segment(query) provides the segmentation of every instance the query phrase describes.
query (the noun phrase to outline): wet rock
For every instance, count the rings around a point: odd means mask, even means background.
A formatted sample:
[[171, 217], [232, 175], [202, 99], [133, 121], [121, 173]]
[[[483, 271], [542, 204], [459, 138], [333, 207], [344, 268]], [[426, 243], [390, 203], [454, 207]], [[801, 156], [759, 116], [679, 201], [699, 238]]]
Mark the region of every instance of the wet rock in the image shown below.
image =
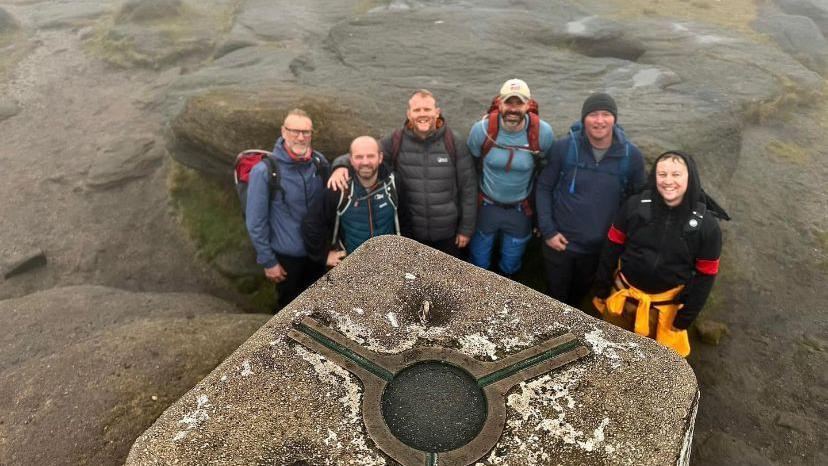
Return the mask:
[[47, 259], [44, 251], [37, 248], [27, 250], [14, 253], [4, 259], [0, 265], [0, 269], [5, 279], [28, 272], [47, 265]]
[[[501, 82], [514, 74], [491, 57], [508, 56], [516, 63], [537, 63], [540, 56], [552, 66], [521, 69], [519, 75], [528, 82], [542, 114], [560, 136], [578, 118], [582, 101], [590, 92], [602, 90], [613, 94], [619, 105], [619, 120], [633, 141], [649, 155], [678, 147], [697, 155], [708, 187], [725, 186], [737, 164], [743, 119], [772, 112], [774, 103], [807, 99], [821, 89], [824, 79], [778, 49], [748, 40], [726, 29], [710, 25], [661, 19], [606, 20], [576, 6], [557, 2], [525, 2], [515, 6], [492, 1], [459, 11], [456, 4], [428, 2], [397, 2], [368, 9], [350, 2], [315, 1], [293, 11], [272, 14], [277, 5], [263, 0], [241, 4], [227, 41], [250, 45], [232, 51], [195, 72], [180, 76], [172, 87], [164, 110], [176, 115], [185, 99], [219, 87], [265, 90], [277, 82], [286, 86], [330, 90], [331, 95], [352, 95], [359, 103], [352, 108], [355, 116], [367, 122], [381, 134], [389, 134], [404, 121], [405, 104], [411, 90], [424, 87], [434, 91], [447, 122], [462, 135], [481, 116]], [[488, 21], [496, 13], [498, 22]]]
[[175, 140], [171, 153], [179, 162], [226, 182], [236, 154], [245, 149], [257, 148], [271, 150], [280, 132], [281, 123], [289, 110], [297, 107], [305, 110], [310, 114], [314, 124], [314, 148], [331, 158], [347, 152], [351, 140], [357, 135], [370, 133], [368, 125], [361, 120], [343, 95], [338, 96], [318, 90], [313, 91], [288, 88], [252, 91], [240, 90], [226, 90], [210, 92], [190, 98], [181, 113], [173, 120], [171, 127]]
[[708, 319], [698, 319], [694, 324], [696, 331], [703, 342], [712, 345], [718, 345], [723, 337], [729, 334], [729, 329], [727, 325], [723, 323]]
[[351, 16], [360, 9], [360, 5], [365, 3], [358, 0], [346, 0], [305, 2], [298, 8], [284, 8], [284, 6], [269, 0], [247, 0], [236, 16], [236, 22], [245, 29], [251, 32], [259, 39], [274, 41], [290, 41], [292, 44], [303, 48], [305, 43], [310, 43], [319, 38], [324, 37], [331, 26], [345, 17]]
[[708, 439], [696, 447], [693, 456], [693, 464], [742, 464], [756, 466], [770, 466], [775, 464], [754, 447], [750, 445], [743, 440], [727, 433], [715, 431], [708, 438]]
[[139, 23], [162, 20], [168, 20], [180, 16], [184, 13], [184, 3], [180, 0], [127, 0], [122, 5], [116, 16], [116, 23], [120, 24], [127, 23]]
[[814, 334], [807, 333], [802, 336], [802, 343], [810, 350], [814, 352], [824, 352], [828, 351], [828, 341], [825, 337]]
[[31, 17], [34, 24], [37, 28], [48, 29], [53, 29], [77, 27], [91, 22], [99, 18], [110, 11], [110, 7], [106, 2], [94, 1], [79, 1], [70, 3], [46, 2], [41, 2], [33, 12]]
[[229, 251], [218, 254], [212, 263], [221, 274], [229, 278], [238, 278], [252, 276], [262, 276], [262, 267], [256, 263], [255, 251], [251, 246], [238, 251]]
[[103, 148], [100, 155], [90, 169], [87, 176], [86, 186], [95, 189], [109, 189], [123, 184], [129, 181], [147, 176], [161, 165], [164, 154], [163, 149], [150, 137], [130, 137], [119, 140]]
[[104, 36], [102, 43], [105, 58], [121, 66], [138, 66], [154, 68], [197, 63], [209, 56], [221, 38], [223, 29], [234, 8], [232, 0], [219, 0], [207, 3], [185, 3], [178, 0], [132, 0], [124, 3], [116, 15], [114, 23]]
[[755, 26], [758, 31], [770, 34], [783, 50], [790, 54], [806, 67], [824, 75], [828, 72], [828, 42], [814, 22], [809, 18], [804, 16], [784, 15], [774, 15], [766, 17], [760, 17], [756, 22]]
[[0, 453], [1, 464], [122, 464], [132, 442], [163, 410], [209, 371], [270, 316], [236, 314], [232, 305], [204, 295], [180, 293], [134, 293], [103, 287], [81, 286], [54, 289], [0, 302], [0, 348], [0, 410], [3, 414], [0, 431], [4, 440]]
[[[416, 358], [416, 350], [431, 346], [446, 346], [482, 363], [498, 361], [568, 331], [589, 351], [589, 355], [518, 385], [502, 396], [487, 398], [506, 409], [506, 426], [496, 445], [481, 461], [493, 464], [525, 464], [528, 457], [538, 465], [565, 464], [686, 464], [698, 393], [693, 370], [676, 353], [652, 341], [597, 320], [516, 283], [400, 237], [384, 236], [369, 240], [270, 321], [232, 355], [162, 415], [135, 443], [125, 464], [206, 464], [231, 459], [240, 464], [389, 464], [388, 459], [365, 433], [362, 403], [371, 403], [368, 389], [331, 358], [285, 337], [308, 314], [362, 349], [378, 352], [377, 364], [384, 357]], [[424, 324], [420, 316], [425, 300], [432, 318]], [[428, 389], [415, 383], [407, 387], [428, 397]], [[428, 439], [415, 435], [412, 443]]]
[[791, 413], [784, 412], [779, 414], [778, 414], [774, 422], [778, 426], [794, 430], [806, 435], [813, 435], [814, 433], [811, 420], [805, 417]]
[[567, 23], [563, 30], [552, 36], [559, 45], [567, 45], [577, 52], [590, 57], [605, 57], [616, 58], [624, 60], [635, 61], [646, 52], [645, 45], [639, 40], [626, 33], [624, 28], [621, 24], [604, 20], [594, 16], [588, 16]]
[[799, 15], [811, 18], [821, 31], [824, 37], [828, 38], [828, 2], [821, 0], [775, 0], [775, 3], [785, 12], [791, 15]]
[[21, 109], [16, 103], [8, 101], [0, 101], [0, 122], [1, 122], [15, 116], [19, 113]]
[[4, 9], [0, 6], [0, 35], [14, 32], [19, 29], [19, 24], [17, 20], [9, 13]]

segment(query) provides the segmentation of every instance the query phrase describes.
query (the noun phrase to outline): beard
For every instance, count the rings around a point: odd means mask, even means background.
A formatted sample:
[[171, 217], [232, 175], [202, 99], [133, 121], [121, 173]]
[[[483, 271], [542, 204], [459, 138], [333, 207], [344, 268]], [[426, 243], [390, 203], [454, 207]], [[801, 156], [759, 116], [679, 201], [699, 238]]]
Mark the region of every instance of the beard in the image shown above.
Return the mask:
[[517, 111], [507, 111], [502, 114], [502, 119], [505, 125], [509, 127], [516, 127], [520, 125], [524, 121], [526, 113]]
[[377, 167], [361, 167], [357, 169], [357, 176], [362, 180], [370, 180], [377, 175], [378, 169]]

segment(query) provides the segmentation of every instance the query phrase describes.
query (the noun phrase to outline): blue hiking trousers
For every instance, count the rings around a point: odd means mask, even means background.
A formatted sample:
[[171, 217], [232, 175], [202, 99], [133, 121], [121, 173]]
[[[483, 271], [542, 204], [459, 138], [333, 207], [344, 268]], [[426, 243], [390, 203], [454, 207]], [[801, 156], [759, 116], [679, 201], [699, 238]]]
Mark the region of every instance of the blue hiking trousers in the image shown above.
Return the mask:
[[510, 205], [506, 206], [493, 203], [484, 199], [478, 210], [477, 227], [469, 245], [469, 259], [471, 263], [485, 269], [490, 267], [492, 254], [496, 240], [500, 239], [500, 251], [498, 267], [503, 274], [511, 276], [517, 273], [522, 265], [522, 256], [531, 237], [531, 217], [527, 216], [521, 204]]

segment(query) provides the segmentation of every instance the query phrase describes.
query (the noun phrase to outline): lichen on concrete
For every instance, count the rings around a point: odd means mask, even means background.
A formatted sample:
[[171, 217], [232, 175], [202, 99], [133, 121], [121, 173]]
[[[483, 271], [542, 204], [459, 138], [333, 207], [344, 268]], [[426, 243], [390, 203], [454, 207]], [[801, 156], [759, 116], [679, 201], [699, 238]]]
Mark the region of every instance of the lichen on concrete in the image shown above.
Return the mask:
[[[678, 355], [654, 342], [601, 322], [527, 288], [402, 238], [386, 236], [369, 240], [265, 325], [244, 345], [170, 409], [136, 442], [127, 465], [164, 463], [201, 464], [228, 457], [240, 463], [255, 462], [330, 464], [384, 464], [389, 460], [366, 433], [362, 418], [362, 387], [358, 379], [342, 367], [286, 338], [287, 331], [308, 315], [365, 348], [378, 353], [395, 354], [426, 346], [451, 348], [482, 361], [496, 361], [568, 331], [590, 350], [590, 356], [513, 387], [503, 400], [507, 411], [506, 428], [494, 449], [479, 460], [479, 464], [545, 465], [614, 464], [656, 465], [677, 462], [686, 441], [689, 415], [695, 407], [697, 389], [693, 372]], [[211, 407], [201, 406], [210, 419], [186, 431], [177, 421], [192, 413], [202, 395], [209, 398]], [[176, 442], [170, 441], [182, 430], [188, 433]], [[430, 317], [423, 320], [421, 312], [426, 306]]]

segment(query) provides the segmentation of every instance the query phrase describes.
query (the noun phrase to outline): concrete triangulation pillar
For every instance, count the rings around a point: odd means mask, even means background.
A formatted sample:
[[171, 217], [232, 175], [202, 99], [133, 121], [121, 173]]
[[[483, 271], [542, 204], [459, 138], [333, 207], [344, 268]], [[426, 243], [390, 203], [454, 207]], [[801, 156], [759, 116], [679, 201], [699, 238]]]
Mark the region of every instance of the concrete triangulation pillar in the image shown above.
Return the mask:
[[230, 357], [164, 413], [134, 444], [126, 465], [175, 464], [218, 464], [501, 465], [581, 465], [586, 464], [687, 465], [699, 395], [696, 379], [690, 366], [671, 349], [600, 321], [516, 283], [400, 237], [386, 236], [370, 240], [262, 327]]

